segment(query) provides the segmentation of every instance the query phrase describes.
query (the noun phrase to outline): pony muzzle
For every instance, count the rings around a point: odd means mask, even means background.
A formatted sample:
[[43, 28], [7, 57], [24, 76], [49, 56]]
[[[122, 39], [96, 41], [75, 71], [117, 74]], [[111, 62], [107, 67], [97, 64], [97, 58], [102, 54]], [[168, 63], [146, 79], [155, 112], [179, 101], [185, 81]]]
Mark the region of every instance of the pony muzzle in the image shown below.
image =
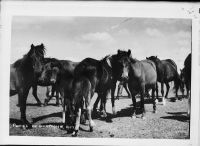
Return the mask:
[[50, 79], [50, 82], [55, 83], [56, 81], [56, 79]]

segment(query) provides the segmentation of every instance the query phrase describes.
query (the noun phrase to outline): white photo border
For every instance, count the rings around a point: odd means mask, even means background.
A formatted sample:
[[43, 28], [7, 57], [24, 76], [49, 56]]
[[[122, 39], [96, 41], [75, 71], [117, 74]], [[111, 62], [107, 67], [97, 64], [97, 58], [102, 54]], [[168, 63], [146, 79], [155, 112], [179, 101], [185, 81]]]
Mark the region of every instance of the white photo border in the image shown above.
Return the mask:
[[[1, 93], [0, 97], [4, 97], [0, 105], [1, 120], [0, 121], [0, 136], [1, 138], [0, 143], [5, 144], [41, 144], [50, 145], [54, 144], [61, 145], [65, 144], [70, 145], [118, 145], [159, 145], [166, 146], [170, 145], [183, 146], [190, 145], [194, 146], [198, 145], [198, 134], [199, 113], [200, 115], [199, 108], [200, 103], [199, 96], [199, 71], [198, 67], [199, 41], [199, 5], [192, 3], [181, 3], [159, 2], [154, 3], [150, 2], [110, 2], [106, 1], [102, 2], [75, 2], [65, 2], [61, 1], [59, 2], [51, 1], [41, 2], [26, 1], [16, 2], [12, 1], [8, 2], [4, 1], [1, 3], [2, 9], [2, 23], [1, 27], [2, 31], [2, 45], [0, 51], [0, 64], [3, 68], [3, 71], [0, 76], [1, 81], [0, 85]], [[162, 139], [135, 139], [113, 138], [90, 138], [81, 138], [59, 137], [49, 137], [27, 136], [9, 136], [9, 81], [10, 61], [11, 39], [11, 24], [13, 16], [74, 16], [119, 17], [134, 17], [157, 18], [175, 18], [192, 19], [192, 86], [191, 97], [196, 97], [191, 100], [192, 107], [191, 113], [190, 140]]]

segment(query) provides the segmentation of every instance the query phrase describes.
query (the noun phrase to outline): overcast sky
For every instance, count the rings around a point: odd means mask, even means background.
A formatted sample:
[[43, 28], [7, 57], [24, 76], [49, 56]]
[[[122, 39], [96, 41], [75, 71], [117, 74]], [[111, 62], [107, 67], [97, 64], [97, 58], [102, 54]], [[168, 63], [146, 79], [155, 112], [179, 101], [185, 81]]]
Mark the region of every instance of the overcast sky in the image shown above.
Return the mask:
[[36, 45], [42, 43], [46, 46], [46, 57], [54, 57], [60, 59], [67, 59], [75, 61], [80, 61], [86, 57], [90, 57], [100, 59], [109, 54], [113, 54], [117, 52], [117, 49], [132, 49], [132, 56], [138, 59], [145, 59], [147, 56], [156, 55], [162, 59], [171, 58], [178, 64], [178, 68], [182, 68], [184, 60], [191, 50], [191, 20], [185, 19], [169, 19], [147, 18], [133, 18], [93, 17], [43, 17], [29, 16], [25, 17], [21, 16], [15, 16], [12, 21], [11, 54], [11, 63], [22, 57], [27, 52], [28, 52], [32, 43]]

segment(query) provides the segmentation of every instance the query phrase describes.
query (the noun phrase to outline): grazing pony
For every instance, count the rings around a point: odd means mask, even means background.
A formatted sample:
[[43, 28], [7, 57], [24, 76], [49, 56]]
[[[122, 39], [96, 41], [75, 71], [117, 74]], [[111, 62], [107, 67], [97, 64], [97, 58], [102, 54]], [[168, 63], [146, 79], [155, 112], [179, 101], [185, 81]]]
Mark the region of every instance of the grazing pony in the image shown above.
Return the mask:
[[[165, 105], [165, 98], [168, 98], [168, 93], [170, 88], [169, 83], [169, 82], [174, 81], [175, 87], [174, 87], [176, 91], [176, 97], [178, 97], [178, 91], [181, 81], [180, 82], [180, 77], [177, 71], [177, 66], [173, 60], [169, 59], [164, 60], [160, 60], [157, 56], [153, 56], [145, 58], [152, 61], [155, 63], [157, 72], [157, 79], [161, 84], [161, 92], [163, 100], [163, 105]], [[165, 83], [167, 90], [164, 99], [164, 91], [163, 86]], [[158, 98], [158, 85], [156, 89], [157, 96]]]
[[29, 91], [29, 89], [33, 86], [37, 84], [36, 82], [39, 75], [42, 70], [42, 65], [44, 57], [45, 52], [45, 48], [43, 44], [35, 46], [32, 43], [31, 48], [27, 54], [23, 56], [23, 58], [18, 60], [13, 64], [10, 67], [10, 96], [17, 94], [18, 94], [18, 99], [21, 115], [21, 120], [23, 124], [26, 127], [30, 128], [33, 126], [27, 121], [26, 116], [26, 102]]
[[144, 101], [145, 91], [151, 89], [152, 89], [153, 107], [153, 112], [155, 113], [156, 111], [155, 94], [157, 79], [156, 67], [153, 61], [148, 60], [144, 60], [140, 61], [132, 58], [133, 57], [127, 56], [122, 58], [118, 61], [120, 62], [119, 69], [121, 73], [121, 78], [126, 81], [128, 82], [128, 87], [131, 93], [133, 105], [133, 112], [132, 116], [133, 118], [136, 117], [136, 97], [135, 97], [138, 93], [140, 94], [141, 102], [142, 118], [146, 117], [145, 116], [145, 110]]

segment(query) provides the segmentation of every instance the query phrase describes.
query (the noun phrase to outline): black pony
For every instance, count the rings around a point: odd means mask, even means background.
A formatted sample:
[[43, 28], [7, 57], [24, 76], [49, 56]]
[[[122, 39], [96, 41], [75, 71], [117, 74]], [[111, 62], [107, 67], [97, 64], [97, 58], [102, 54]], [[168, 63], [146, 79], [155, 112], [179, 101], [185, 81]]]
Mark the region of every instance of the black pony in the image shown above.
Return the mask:
[[[74, 62], [67, 60], [58, 60], [55, 62], [48, 62], [43, 68], [43, 70], [40, 77], [40, 80], [44, 82], [48, 82], [55, 81], [54, 86], [55, 90], [60, 94], [63, 108], [63, 119], [64, 129], [66, 125], [66, 118], [69, 118], [66, 116], [71, 116], [73, 115], [71, 111], [71, 102], [70, 104], [71, 98], [72, 83], [74, 76], [73, 77], [74, 72], [74, 68], [78, 65], [78, 62]], [[47, 96], [47, 99], [45, 99], [45, 104], [47, 104], [51, 98], [51, 96]]]
[[33, 126], [27, 121], [26, 116], [26, 102], [29, 91], [29, 90], [32, 86], [36, 85], [36, 81], [42, 70], [42, 65], [44, 57], [45, 52], [45, 48], [43, 44], [35, 46], [32, 43], [30, 51], [25, 55], [24, 55], [22, 59], [17, 60], [15, 63], [10, 66], [10, 96], [17, 94], [18, 94], [18, 99], [21, 115], [21, 119], [23, 124], [29, 128], [30, 128]]
[[133, 105], [133, 113], [132, 117], [135, 117], [136, 115], [136, 100], [135, 96], [139, 93], [140, 94], [141, 102], [142, 118], [144, 118], [145, 114], [145, 110], [144, 101], [145, 91], [152, 89], [153, 106], [153, 110], [154, 114], [156, 112], [155, 95], [156, 86], [157, 80], [157, 76], [156, 67], [153, 61], [147, 60], [143, 60], [141, 61], [134, 59], [130, 56], [125, 56], [127, 57], [123, 57], [118, 61], [120, 62], [119, 69], [121, 73], [121, 78], [127, 82], [128, 82], [128, 86], [131, 93]]
[[[163, 100], [163, 105], [165, 105], [164, 92], [163, 86], [165, 83], [167, 90], [165, 96], [165, 98], [168, 98], [168, 94], [170, 86], [169, 87], [169, 82], [174, 81], [176, 96], [177, 98], [178, 96], [178, 90], [181, 84], [180, 77], [177, 71], [177, 66], [173, 60], [169, 59], [164, 60], [160, 60], [157, 56], [153, 56], [145, 58], [148, 59], [154, 62], [156, 66], [157, 73], [158, 79], [157, 79], [161, 84], [161, 92]], [[156, 90], [157, 96], [158, 98], [158, 87]]]
[[[56, 91], [55, 84], [55, 80], [44, 80], [44, 73], [43, 71], [48, 69], [46, 68], [50, 68], [49, 64], [47, 64], [51, 62], [53, 64], [59, 64], [59, 60], [58, 60], [54, 58], [44, 58], [43, 60], [42, 67], [42, 71], [40, 72], [35, 84], [32, 87], [32, 94], [35, 98], [38, 104], [39, 105], [41, 106], [42, 104], [37, 95], [37, 86], [44, 86], [42, 87], [48, 86], [47, 89], [46, 95], [50, 101], [51, 98], [54, 94], [56, 92], [56, 105], [59, 105], [59, 93], [57, 92]], [[53, 86], [52, 87], [51, 93], [50, 94], [49, 87], [49, 86]], [[44, 105], [47, 105], [48, 101], [45, 99]]]
[[[76, 136], [79, 128], [81, 111], [83, 108], [84, 103], [85, 105], [88, 116], [90, 129], [91, 132], [93, 129], [94, 123], [91, 116], [91, 99], [96, 91], [98, 95], [97, 99], [93, 107], [94, 112], [100, 99], [101, 100], [102, 110], [104, 116], [106, 117], [106, 111], [105, 107], [106, 103], [106, 98], [111, 90], [115, 90], [117, 79], [121, 77], [117, 74], [118, 72], [118, 67], [119, 63], [116, 62], [123, 56], [127, 56], [131, 52], [122, 51], [118, 50], [118, 54], [110, 56], [107, 56], [101, 60], [91, 59], [93, 58], [87, 58], [80, 62], [75, 69], [74, 74], [74, 78], [72, 92], [72, 106], [74, 110], [76, 115], [76, 119], [75, 128], [72, 136]], [[114, 104], [114, 98], [113, 96], [112, 100], [113, 106]]]
[[[114, 97], [116, 86], [117, 81], [122, 81], [121, 74], [120, 70], [119, 69], [120, 64], [119, 61], [122, 57], [131, 57], [131, 50], [129, 49], [128, 51], [120, 50], [117, 51], [117, 54], [113, 55], [108, 58], [108, 62], [109, 61], [112, 68], [112, 78], [111, 93], [111, 99], [112, 107], [112, 111], [114, 115], [116, 114], [115, 107], [115, 97]], [[124, 80], [123, 82], [125, 83]]]
[[181, 75], [181, 79], [185, 85], [186, 86], [188, 101], [188, 115], [190, 115], [191, 98], [190, 91], [191, 93], [191, 52], [186, 58], [184, 62], [184, 68], [182, 70]]
[[94, 122], [93, 122], [91, 114], [91, 107], [92, 107], [91, 103], [91, 99], [96, 91], [98, 94], [98, 98], [96, 102], [94, 105], [94, 109], [95, 109], [97, 105], [99, 100], [98, 99], [101, 99], [102, 107], [104, 115], [106, 112], [105, 105], [106, 101], [106, 97], [109, 92], [111, 85], [112, 77], [111, 68], [107, 62], [107, 57], [103, 58], [105, 59], [99, 60], [101, 61], [95, 59], [89, 58], [87, 58], [80, 62], [75, 69], [74, 74], [74, 78], [72, 92], [72, 106], [74, 110], [76, 115], [76, 119], [75, 128], [72, 136], [76, 136], [79, 128], [81, 111], [83, 108], [84, 103], [85, 105], [88, 116], [89, 121], [90, 131], [93, 131]]
[[[37, 96], [37, 86], [38, 85], [41, 86], [47, 86], [47, 90], [46, 95], [47, 97], [44, 102], [44, 105], [47, 105], [48, 103], [54, 95], [54, 93], [56, 93], [55, 98], [56, 96], [56, 105], [59, 106], [59, 94], [56, 83], [57, 83], [56, 80], [52, 79], [58, 75], [56, 73], [55, 75], [56, 68], [53, 68], [56, 67], [60, 70], [56, 72], [64, 71], [62, 72], [68, 72], [73, 74], [74, 69], [77, 64], [78, 64], [77, 62], [73, 62], [69, 60], [60, 60], [53, 58], [44, 58], [43, 67], [40, 77], [38, 79], [37, 83], [38, 84], [33, 87], [33, 94], [37, 101], [39, 100]], [[51, 78], [51, 75], [52, 75], [55, 74], [53, 75], [55, 76]], [[52, 86], [51, 90], [50, 91], [50, 86]], [[39, 104], [41, 104], [40, 100], [38, 103]], [[62, 70], [59, 69], [63, 68], [62, 69]], [[53, 70], [54, 73], [52, 73]], [[62, 97], [61, 100], [62, 102]], [[50, 81], [50, 77], [51, 79]]]

